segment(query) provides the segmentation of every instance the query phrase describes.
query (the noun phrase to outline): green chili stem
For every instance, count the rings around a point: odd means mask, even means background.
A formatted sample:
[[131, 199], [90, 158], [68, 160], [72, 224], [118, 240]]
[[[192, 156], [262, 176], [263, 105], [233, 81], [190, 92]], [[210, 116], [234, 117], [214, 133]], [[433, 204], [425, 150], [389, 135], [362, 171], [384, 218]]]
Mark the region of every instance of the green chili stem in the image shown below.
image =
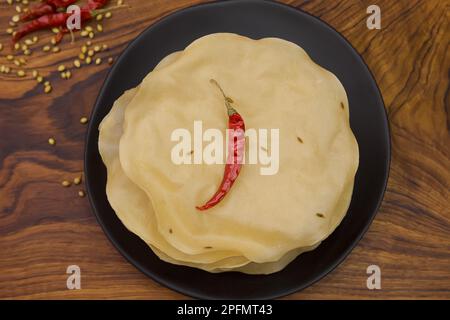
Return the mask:
[[231, 103], [233, 103], [233, 100], [227, 96], [221, 87], [215, 79], [210, 79], [210, 83], [214, 84], [220, 91], [222, 94], [225, 100], [225, 104], [227, 108], [228, 117], [229, 116], [230, 116], [238, 112], [231, 106]]

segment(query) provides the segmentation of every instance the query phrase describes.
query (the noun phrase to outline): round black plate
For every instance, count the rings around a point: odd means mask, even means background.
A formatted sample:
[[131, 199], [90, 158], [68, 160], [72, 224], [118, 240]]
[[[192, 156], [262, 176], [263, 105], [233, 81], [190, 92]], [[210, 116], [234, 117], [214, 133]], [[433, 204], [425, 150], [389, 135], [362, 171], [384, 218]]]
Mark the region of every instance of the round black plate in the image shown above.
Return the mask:
[[[282, 4], [266, 1], [237, 0], [203, 4], [178, 11], [149, 27], [129, 45], [112, 68], [101, 90], [92, 114], [87, 136], [85, 160], [86, 185], [94, 211], [104, 231], [115, 246], [128, 260], [144, 273], [160, 283], [179, 292], [198, 298], [251, 299], [274, 298], [289, 294], [307, 287], [327, 274], [343, 260], [367, 230], [382, 200], [388, 176], [390, 157], [390, 143], [388, 123], [382, 99], [375, 81], [363, 60], [348, 42], [336, 31], [320, 20], [306, 13]], [[213, 274], [191, 268], [172, 265], [159, 260], [144, 242], [124, 227], [110, 206], [105, 193], [106, 171], [99, 154], [97, 144], [99, 123], [109, 111], [114, 101], [126, 90], [139, 84], [145, 75], [152, 70], [159, 61], [168, 54], [183, 49], [198, 37], [217, 32], [232, 32], [256, 39], [266, 37], [280, 37], [302, 46], [318, 64], [333, 72], [343, 84], [348, 94], [352, 129], [360, 147], [360, 163], [356, 178], [353, 196], [347, 215], [335, 232], [315, 250], [302, 255], [280, 272], [270, 275], [252, 276], [234, 272], [230, 273]]]

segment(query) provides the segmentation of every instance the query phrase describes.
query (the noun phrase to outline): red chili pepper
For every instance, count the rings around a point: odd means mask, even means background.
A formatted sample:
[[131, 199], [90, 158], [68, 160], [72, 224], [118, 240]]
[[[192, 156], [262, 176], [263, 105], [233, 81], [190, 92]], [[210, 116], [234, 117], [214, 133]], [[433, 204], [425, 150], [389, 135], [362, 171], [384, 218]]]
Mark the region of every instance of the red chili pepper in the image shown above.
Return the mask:
[[52, 6], [45, 3], [41, 3], [30, 8], [30, 10], [22, 15], [21, 18], [22, 21], [28, 21], [39, 17], [44, 15], [49, 14], [54, 12], [54, 8]]
[[245, 139], [244, 135], [245, 129], [245, 124], [243, 119], [239, 113], [231, 106], [233, 100], [226, 96], [224, 92], [216, 80], [212, 79], [209, 81], [218, 87], [224, 97], [229, 119], [228, 122], [229, 136], [228, 155], [227, 162], [225, 166], [224, 175], [221, 183], [215, 194], [202, 206], [195, 206], [198, 210], [203, 211], [213, 207], [221, 201], [230, 190], [239, 174], [242, 166], [242, 161], [245, 150]]
[[[97, 15], [102, 13], [106, 11], [104, 10], [97, 10], [107, 4], [108, 0], [89, 0], [87, 5], [83, 8], [81, 10], [81, 16], [80, 18], [81, 22], [87, 21], [91, 19]], [[55, 39], [56, 43], [60, 42], [64, 36], [64, 34], [68, 33], [71, 31], [65, 26], [63, 26], [60, 31], [56, 36]], [[117, 7], [113, 7], [109, 9], [113, 9]]]
[[[60, 13], [55, 13], [42, 16], [34, 20], [23, 26], [17, 31], [13, 37], [13, 42], [16, 42], [25, 36], [35, 31], [45, 29], [56, 27], [61, 27], [63, 30], [66, 26], [66, 20], [73, 14], [69, 13], [62, 12]], [[80, 12], [80, 19], [82, 23], [91, 19], [97, 15], [105, 11], [99, 10], [93, 10], [89, 8], [83, 7]]]
[[13, 37], [13, 42], [16, 42], [28, 34], [38, 30], [56, 27], [59, 27], [65, 25], [66, 21], [70, 14], [64, 13], [54, 13], [52, 14], [44, 15], [22, 26], [16, 33]]
[[42, 3], [38, 4], [31, 7], [29, 11], [21, 16], [21, 21], [28, 21], [39, 17], [48, 14], [54, 13], [60, 8], [65, 8], [72, 4], [78, 0], [46, 0]]
[[88, 0], [88, 2], [87, 7], [92, 10], [101, 8], [102, 7], [106, 5], [109, 0]]
[[46, 0], [45, 2], [57, 8], [60, 7], [66, 7], [70, 5], [71, 4], [75, 3], [78, 0]]
[[[15, 34], [13, 37], [13, 44], [25, 36], [35, 31], [45, 29], [56, 27], [60, 27], [62, 30], [57, 36], [58, 43], [61, 40], [64, 34], [68, 32], [66, 26], [66, 22], [68, 18], [73, 14], [70, 13], [61, 12], [59, 13], [54, 13], [43, 15], [27, 24], [22, 26]], [[105, 9], [97, 10], [107, 4], [108, 0], [89, 0], [87, 5], [81, 9], [80, 16], [81, 23], [87, 21], [100, 14], [112, 9], [123, 7], [122, 5]], [[57, 1], [66, 3], [73, 0], [52, 0], [56, 3]]]
[[55, 39], [55, 41], [57, 44], [60, 43], [63, 38], [65, 34], [70, 32], [68, 28], [67, 30], [67, 27], [60, 27], [60, 31], [56, 34]]

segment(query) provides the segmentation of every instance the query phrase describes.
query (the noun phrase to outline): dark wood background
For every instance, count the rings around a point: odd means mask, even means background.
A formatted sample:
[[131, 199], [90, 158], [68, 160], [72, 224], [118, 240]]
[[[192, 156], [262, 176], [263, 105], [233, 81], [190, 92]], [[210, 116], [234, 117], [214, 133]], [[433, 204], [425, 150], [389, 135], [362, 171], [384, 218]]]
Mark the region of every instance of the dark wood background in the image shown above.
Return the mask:
[[[386, 103], [392, 134], [392, 163], [388, 187], [383, 204], [370, 229], [359, 244], [339, 267], [321, 281], [301, 292], [291, 295], [292, 299], [359, 298], [440, 298], [450, 299], [450, 218], [449, 53], [449, 1], [432, 0], [368, 1], [349, 0], [333, 1], [283, 1], [323, 19], [344, 35], [362, 55], [376, 78]], [[89, 114], [109, 67], [107, 63], [75, 70], [70, 81], [61, 80], [56, 68], [61, 63], [70, 64], [79, 51], [80, 41], [70, 44], [66, 37], [59, 54], [48, 54], [36, 49], [25, 67], [27, 71], [37, 68], [51, 79], [53, 87], [51, 94], [43, 94], [42, 86], [29, 76], [22, 78], [0, 73], [0, 298], [140, 298], [182, 299], [183, 296], [159, 285], [142, 274], [119, 254], [105, 236], [92, 213], [87, 198], [78, 197], [78, 187], [63, 188], [60, 181], [73, 178], [82, 173], [85, 129], [79, 122], [80, 117]], [[117, 56], [131, 40], [145, 28], [173, 11], [200, 2], [195, 0], [126, 0], [131, 9], [114, 11], [113, 17], [104, 23], [105, 31], [97, 35], [93, 42], [107, 43], [111, 49], [106, 55]], [[5, 31], [15, 10], [3, 0], [0, 4], [0, 43], [8, 46], [8, 36]], [[82, 290], [67, 290], [66, 285], [66, 267], [72, 264], [80, 265], [82, 272]], [[366, 288], [366, 267], [372, 264], [380, 265], [382, 273], [382, 289], [371, 291]], [[378, 4], [382, 11], [382, 30], [366, 29], [366, 8], [371, 4]], [[50, 33], [39, 33], [41, 45], [49, 41]], [[9, 48], [4, 48], [0, 55], [0, 65], [5, 63]], [[51, 135], [57, 139], [57, 146], [50, 146], [46, 141]]]

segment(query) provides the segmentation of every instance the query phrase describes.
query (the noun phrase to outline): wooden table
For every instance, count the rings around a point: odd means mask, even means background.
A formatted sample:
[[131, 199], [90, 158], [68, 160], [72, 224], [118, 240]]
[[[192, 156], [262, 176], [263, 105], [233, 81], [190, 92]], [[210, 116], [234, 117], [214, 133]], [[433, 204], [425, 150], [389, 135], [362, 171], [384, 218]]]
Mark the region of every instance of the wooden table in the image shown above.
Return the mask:
[[[449, 1], [431, 0], [372, 1], [358, 0], [318, 1], [284, 1], [325, 20], [344, 35], [362, 55], [376, 78], [386, 103], [392, 134], [392, 162], [388, 187], [381, 209], [364, 238], [340, 266], [321, 281], [301, 292], [291, 295], [291, 299], [431, 298], [450, 299], [450, 163], [449, 56]], [[86, 197], [79, 197], [78, 192], [83, 186], [61, 187], [61, 180], [71, 180], [82, 173], [85, 129], [78, 119], [89, 114], [109, 67], [107, 62], [74, 70], [70, 80], [62, 80], [56, 67], [61, 64], [70, 65], [80, 49], [81, 38], [72, 45], [66, 36], [59, 53], [44, 53], [40, 47], [51, 39], [50, 32], [38, 33], [40, 41], [24, 68], [28, 73], [26, 77], [0, 74], [0, 298], [39, 299], [81, 298], [176, 299], [185, 297], [159, 285], [145, 276], [123, 258], [110, 243], [96, 221]], [[104, 32], [96, 35], [94, 43], [108, 43], [110, 50], [99, 55], [103, 57], [117, 56], [127, 44], [145, 28], [173, 11], [200, 2], [195, 0], [126, 0], [132, 8], [114, 11], [112, 18], [103, 22]], [[368, 30], [366, 26], [366, 7], [375, 3], [380, 6], [382, 15], [382, 30]], [[366, 267], [372, 264], [380, 266], [382, 274], [382, 290], [368, 290], [366, 286]], [[82, 273], [81, 290], [67, 290], [66, 285], [66, 267], [74, 264], [80, 266]], [[9, 37], [4, 31], [15, 10], [3, 0], [0, 4], [0, 43], [7, 44]], [[53, 89], [50, 94], [43, 94], [43, 86], [30, 76], [34, 68], [52, 82]], [[5, 56], [9, 51], [9, 47], [0, 52], [0, 64], [6, 64]], [[56, 138], [56, 146], [48, 145], [48, 137]]]

